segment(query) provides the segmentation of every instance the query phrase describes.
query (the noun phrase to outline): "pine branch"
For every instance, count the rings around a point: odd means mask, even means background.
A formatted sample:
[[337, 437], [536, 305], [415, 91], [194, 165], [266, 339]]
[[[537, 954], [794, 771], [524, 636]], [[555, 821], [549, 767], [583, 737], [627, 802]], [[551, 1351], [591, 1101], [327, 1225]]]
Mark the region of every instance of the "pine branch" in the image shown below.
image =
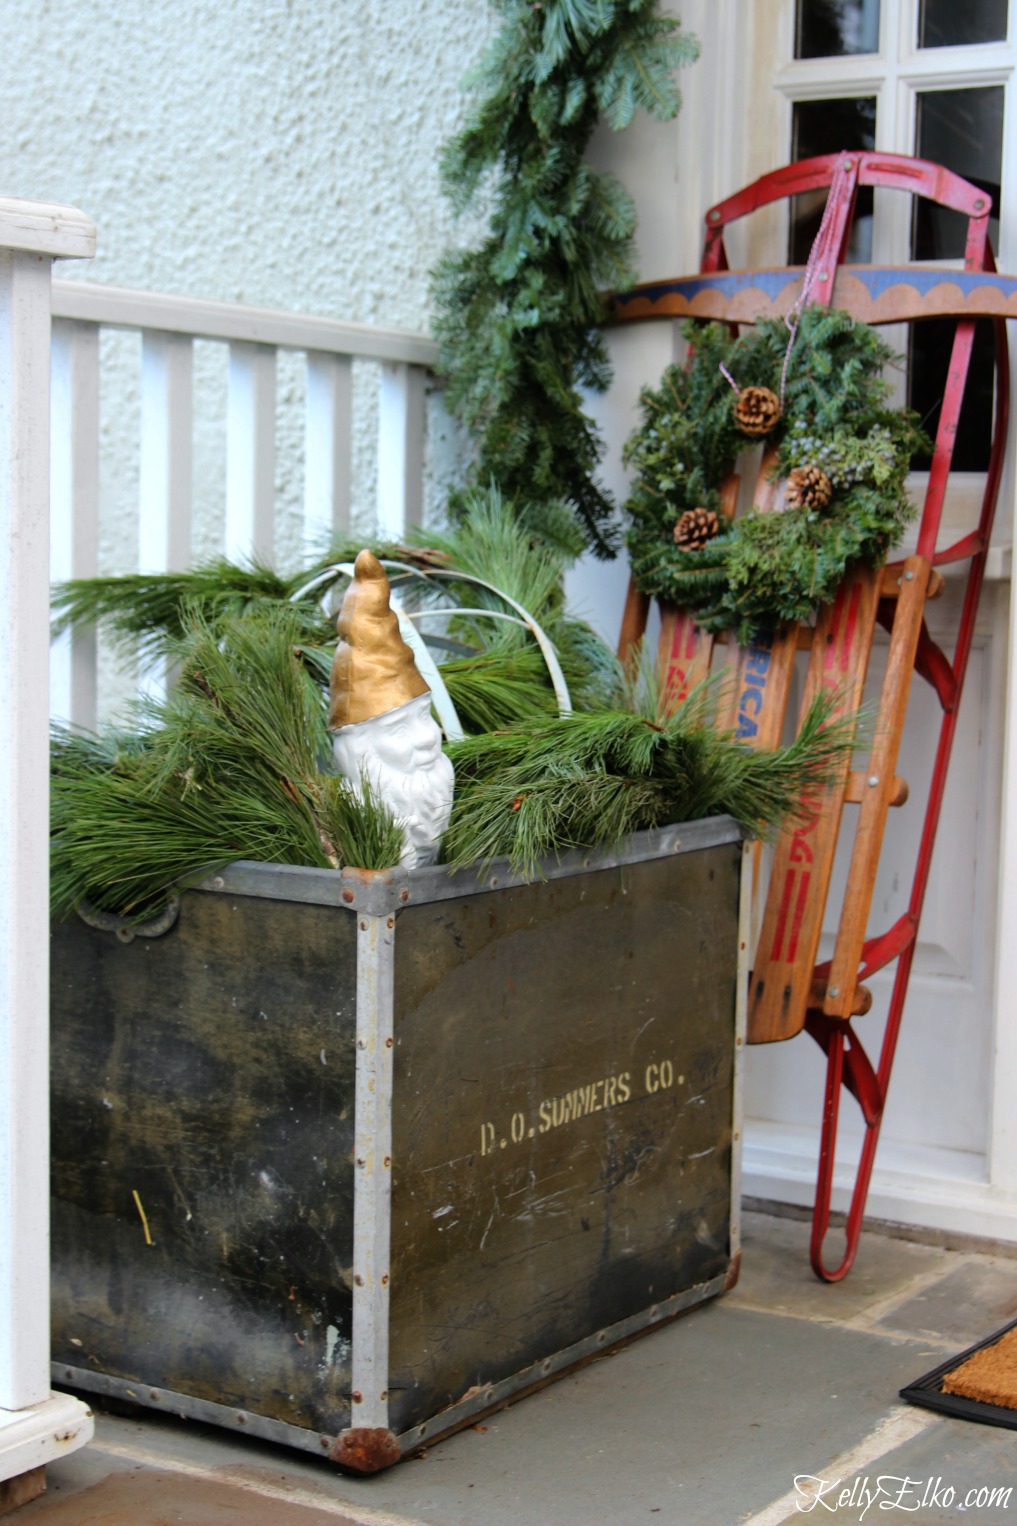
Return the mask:
[[833, 700], [818, 699], [793, 745], [770, 752], [757, 752], [705, 724], [710, 700], [708, 685], [662, 722], [619, 711], [551, 719], [524, 728], [468, 739], [450, 749], [457, 775], [457, 794], [443, 852], [452, 868], [486, 863], [506, 855], [517, 871], [530, 877], [539, 871], [539, 859], [576, 847], [614, 845], [628, 833], [672, 822], [730, 813], [751, 835], [771, 832], [782, 821], [799, 817], [806, 801], [854, 746], [857, 716], [831, 719]]
[[[335, 621], [315, 604], [319, 590], [295, 607], [290, 598], [324, 566], [354, 560], [359, 543], [334, 547], [329, 556], [286, 577], [217, 560], [188, 574], [96, 579], [63, 585], [56, 593], [59, 628], [96, 621], [125, 641], [138, 640], [148, 651], [186, 663], [196, 634], [233, 630], [237, 619], [271, 617], [277, 609], [291, 623], [295, 654], [319, 688], [327, 685], [336, 638]], [[468, 492], [469, 509], [456, 531], [414, 531], [406, 544], [379, 545], [377, 554], [424, 570], [461, 571], [483, 579], [514, 599], [538, 621], [558, 649], [565, 677], [577, 709], [609, 701], [617, 690], [618, 670], [613, 654], [588, 626], [565, 615], [562, 576], [583, 549], [574, 518], [562, 502], [536, 507], [525, 503], [517, 515], [492, 486]], [[556, 709], [548, 671], [529, 631], [500, 621], [451, 614], [447, 630], [477, 652], [444, 665], [445, 678], [466, 729], [497, 727]], [[510, 613], [506, 599], [468, 582], [412, 580], [399, 584], [399, 594], [408, 609], [462, 605]], [[540, 520], [540, 535], [530, 530], [530, 510]]]
[[225, 618], [254, 611], [286, 599], [301, 585], [257, 564], [246, 566], [218, 558], [188, 572], [160, 574], [128, 574], [120, 576], [72, 580], [56, 585], [52, 601], [53, 637], [73, 626], [101, 625], [124, 643], [138, 643], [146, 655], [165, 655], [166, 643], [184, 638], [183, 609], [201, 609], [208, 618]]
[[151, 914], [176, 887], [192, 884], [237, 857], [332, 868], [349, 861], [361, 867], [387, 867], [398, 860], [402, 834], [374, 799], [355, 800], [327, 771], [330, 755], [322, 691], [299, 658], [301, 613], [285, 606], [220, 622], [213, 631], [195, 615], [181, 653], [184, 665], [179, 689], [165, 704], [142, 709], [135, 733], [96, 739], [63, 732], [54, 736], [52, 806], [52, 898], [55, 912], [68, 912], [84, 897], [100, 908], [138, 919]]

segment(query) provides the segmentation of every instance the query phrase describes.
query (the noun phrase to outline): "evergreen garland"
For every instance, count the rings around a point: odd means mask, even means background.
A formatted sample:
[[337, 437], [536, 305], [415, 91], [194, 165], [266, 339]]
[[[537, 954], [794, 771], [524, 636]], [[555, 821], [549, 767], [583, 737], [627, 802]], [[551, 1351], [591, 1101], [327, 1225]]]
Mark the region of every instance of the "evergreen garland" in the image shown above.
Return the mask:
[[[582, 160], [598, 119], [623, 129], [640, 107], [661, 120], [676, 115], [680, 102], [672, 71], [696, 57], [698, 45], [652, 0], [495, 0], [503, 24], [470, 82], [479, 97], [463, 131], [447, 146], [442, 160], [443, 183], [457, 211], [485, 194], [492, 202], [489, 235], [477, 248], [444, 258], [434, 273], [433, 288], [448, 408], [478, 437], [473, 481], [494, 484], [536, 525], [563, 500], [573, 509], [593, 550], [601, 557], [615, 553], [614, 505], [594, 477], [604, 447], [583, 407], [582, 390], [604, 391], [611, 373], [600, 325], [604, 318], [601, 287], [622, 288], [633, 280], [632, 248], [635, 220], [631, 199], [612, 177], [596, 173]], [[461, 497], [450, 506], [461, 519], [469, 507]]]
[[696, 508], [719, 511], [721, 485], [748, 442], [735, 421], [733, 388], [721, 370], [722, 363], [740, 389], [763, 386], [779, 392], [789, 334], [783, 320], [765, 320], [736, 339], [720, 324], [685, 329], [694, 352], [688, 368], [668, 367], [659, 388], [641, 393], [643, 421], [625, 446], [625, 461], [635, 468], [626, 538], [636, 582], [642, 590], [691, 610], [704, 630], [733, 629], [742, 643], [786, 620], [802, 620], [831, 599], [852, 562], [878, 565], [915, 512], [904, 487], [913, 456], [932, 449], [912, 412], [888, 409], [884, 368], [895, 357], [874, 331], [845, 313], [813, 305], [803, 311], [787, 368], [783, 410], [766, 443], [778, 448], [774, 476], [786, 478], [796, 469], [817, 468], [829, 479], [833, 497], [824, 507], [778, 507], [766, 513], [753, 509], [699, 549], [684, 549], [675, 544], [674, 527], [684, 511]]

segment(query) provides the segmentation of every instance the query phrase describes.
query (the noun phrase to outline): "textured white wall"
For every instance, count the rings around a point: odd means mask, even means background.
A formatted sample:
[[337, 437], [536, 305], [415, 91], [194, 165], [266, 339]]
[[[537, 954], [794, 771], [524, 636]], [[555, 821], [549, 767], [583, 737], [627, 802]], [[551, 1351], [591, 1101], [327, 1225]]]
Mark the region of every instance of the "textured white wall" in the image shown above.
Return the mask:
[[[271, 306], [417, 330], [428, 329], [428, 272], [444, 248], [470, 230], [455, 227], [439, 188], [437, 155], [464, 110], [459, 82], [491, 27], [491, 14], [481, 0], [445, 0], [425, 7], [401, 0], [248, 0], [223, 5], [140, 0], [6, 0], [0, 12], [0, 53], [5, 63], [5, 104], [0, 119], [0, 179], [4, 193], [70, 203], [88, 210], [99, 230], [99, 253], [92, 264], [59, 272], [91, 281]], [[135, 398], [111, 382], [104, 400], [103, 568], [122, 571], [133, 564], [131, 521], [136, 493]], [[221, 534], [222, 465], [209, 439], [222, 406], [224, 356], [199, 345], [195, 553], [215, 551]], [[300, 441], [300, 372], [283, 357], [280, 366], [280, 555], [296, 554], [299, 483], [284, 462]], [[371, 379], [365, 378], [357, 451], [360, 519], [372, 512]], [[110, 335], [106, 352], [122, 350], [126, 369], [132, 341]]]
[[424, 5], [408, 0], [116, 0], [6, 0], [0, 11], [0, 51], [4, 60], [4, 108], [0, 118], [0, 175], [5, 193], [80, 204], [99, 225], [99, 251], [85, 278], [423, 329], [427, 325], [427, 272], [453, 233], [438, 187], [437, 156], [463, 109], [458, 84], [491, 26], [483, 0], [446, 0]]
[[[264, 0], [176, 0], [6, 0], [0, 11], [0, 52], [5, 64], [4, 108], [0, 116], [0, 192], [79, 205], [99, 226], [99, 251], [94, 263], [60, 273], [93, 281], [273, 306], [419, 330], [429, 325], [428, 272], [446, 246], [475, 237], [477, 224], [455, 224], [438, 188], [438, 152], [463, 115], [460, 83], [497, 21], [483, 0]], [[600, 133], [591, 157], [620, 177], [637, 200], [644, 275], [664, 275], [690, 264], [701, 209], [689, 194], [685, 122], [662, 125], [640, 118], [626, 134]], [[136, 563], [132, 525], [137, 495], [137, 400], [128, 384], [108, 386], [103, 401], [102, 570], [126, 571]], [[223, 462], [218, 442], [225, 358], [215, 346], [197, 346], [194, 555], [214, 553], [222, 534]], [[604, 478], [623, 497], [619, 447], [634, 422], [638, 386], [656, 379], [671, 353], [668, 326], [628, 333], [611, 342], [618, 363], [617, 386], [594, 406], [611, 447]], [[299, 542], [300, 471], [285, 464], [299, 454], [302, 381], [298, 366], [280, 357], [277, 561], [293, 561]], [[621, 563], [585, 567], [572, 582], [576, 601], [612, 642], [616, 638], [627, 573]], [[372, 387], [365, 376], [355, 446], [354, 505], [360, 525], [372, 518], [374, 477]], [[441, 473], [455, 469], [456, 443], [440, 413], [431, 410], [440, 485], [429, 496], [432, 510], [439, 504]], [[133, 339], [109, 334], [103, 346], [129, 373]], [[696, 29], [705, 0], [691, 0], [681, 11]], [[682, 77], [687, 94], [702, 64]]]
[[[61, 276], [258, 305], [423, 331], [429, 328], [428, 272], [447, 246], [474, 237], [475, 227], [455, 223], [439, 189], [438, 156], [465, 109], [459, 84], [494, 24], [485, 0], [230, 0], [116, 0], [5, 0], [0, 10], [0, 56], [4, 61], [4, 105], [0, 117], [0, 193], [79, 205], [98, 226], [98, 255], [90, 264], [60, 266]], [[137, 566], [138, 427], [137, 336], [105, 333], [101, 408], [100, 571], [121, 573]], [[223, 534], [226, 353], [222, 345], [195, 346], [195, 559], [219, 552]], [[290, 566], [300, 559], [303, 371], [297, 357], [279, 356], [276, 562]], [[354, 523], [358, 533], [374, 523], [377, 369], [355, 366]], [[431, 398], [429, 512], [440, 512], [443, 480], [456, 471], [463, 449], [436, 398]], [[101, 663], [100, 709], [107, 714], [125, 693], [106, 652]]]

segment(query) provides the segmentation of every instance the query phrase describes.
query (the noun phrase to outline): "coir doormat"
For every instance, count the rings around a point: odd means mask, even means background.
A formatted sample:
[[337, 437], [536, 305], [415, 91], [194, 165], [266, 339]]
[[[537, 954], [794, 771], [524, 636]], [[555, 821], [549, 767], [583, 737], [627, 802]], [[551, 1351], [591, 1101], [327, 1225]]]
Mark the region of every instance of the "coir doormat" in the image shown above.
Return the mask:
[[932, 1371], [900, 1391], [901, 1398], [955, 1417], [973, 1420], [988, 1424], [1017, 1429], [1017, 1319], [960, 1355], [952, 1357]]

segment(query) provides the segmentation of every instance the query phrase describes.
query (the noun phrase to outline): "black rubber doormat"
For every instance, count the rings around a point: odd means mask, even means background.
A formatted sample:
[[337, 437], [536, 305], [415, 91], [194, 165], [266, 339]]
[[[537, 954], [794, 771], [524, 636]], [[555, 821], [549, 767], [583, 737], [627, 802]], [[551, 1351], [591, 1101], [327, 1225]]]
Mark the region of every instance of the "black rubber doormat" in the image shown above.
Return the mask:
[[961, 1354], [950, 1358], [932, 1371], [900, 1390], [901, 1398], [951, 1416], [1017, 1430], [1017, 1319], [1009, 1324]]

